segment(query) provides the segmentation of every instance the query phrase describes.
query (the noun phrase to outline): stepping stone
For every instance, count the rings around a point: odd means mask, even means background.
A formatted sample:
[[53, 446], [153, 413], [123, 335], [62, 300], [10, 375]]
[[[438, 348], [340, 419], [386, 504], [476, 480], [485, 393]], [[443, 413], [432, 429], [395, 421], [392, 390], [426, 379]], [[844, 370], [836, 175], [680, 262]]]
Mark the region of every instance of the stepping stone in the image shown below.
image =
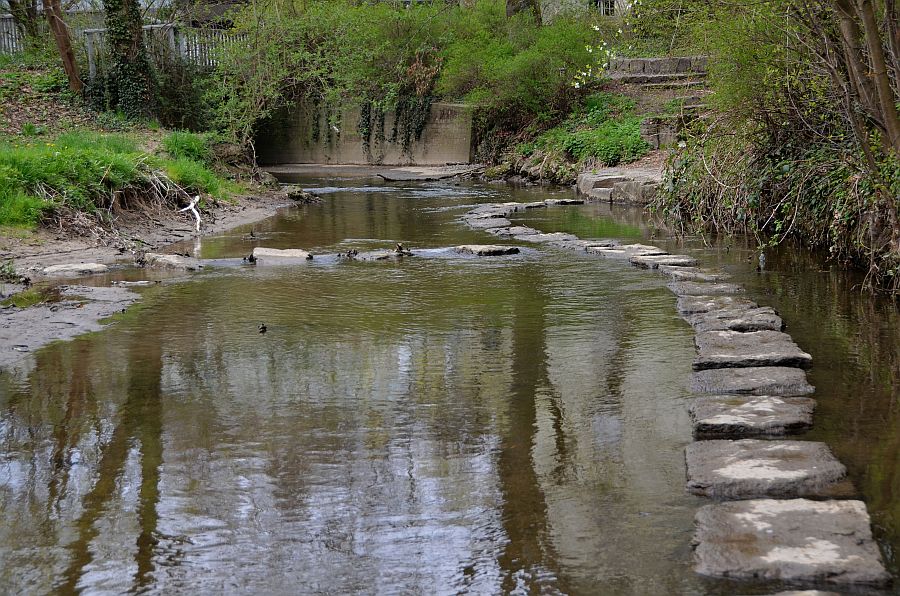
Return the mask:
[[513, 226], [506, 228], [500, 228], [488, 230], [490, 233], [501, 236], [510, 236], [510, 237], [531, 235], [540, 233], [538, 230], [524, 226]]
[[846, 469], [834, 456], [825, 443], [800, 441], [743, 439], [699, 441], [686, 446], [687, 490], [692, 494], [719, 499], [744, 499], [762, 497], [774, 497], [781, 498], [850, 496], [853, 488], [846, 479]]
[[589, 239], [584, 241], [585, 243], [584, 245], [585, 249], [592, 248], [612, 248], [618, 246], [618, 242], [616, 240], [606, 239]]
[[539, 202], [535, 202], [520, 204], [517, 206], [517, 210], [526, 210], [538, 208], [543, 208], [548, 207], [546, 203], [542, 201], [537, 201]]
[[783, 321], [772, 307], [757, 307], [744, 309], [736, 308], [724, 309], [684, 316], [685, 320], [698, 332], [721, 330], [729, 330], [741, 332], [747, 332], [767, 330], [776, 331], [782, 331], [784, 327]]
[[538, 233], [514, 236], [516, 240], [538, 243], [546, 243], [578, 240], [577, 236], [566, 233], [556, 232], [558, 233]]
[[296, 260], [312, 260], [314, 256], [310, 253], [300, 249], [279, 249], [259, 247], [255, 247], [252, 253], [254, 257], [262, 262], [273, 259]]
[[695, 267], [688, 268], [684, 267], [668, 267], [664, 268], [660, 266], [660, 270], [669, 275], [675, 281], [718, 282], [724, 281], [730, 278], [730, 275], [723, 273], [715, 273], [707, 272]]
[[384, 250], [382, 251], [376, 251], [360, 253], [354, 256], [352, 260], [367, 261], [383, 261], [396, 259], [400, 259], [404, 257], [412, 256], [412, 253], [406, 252], [401, 253], [394, 250]]
[[788, 334], [778, 331], [765, 331], [743, 332], [723, 330], [699, 332], [695, 337], [695, 343], [698, 349], [698, 356], [693, 363], [693, 369], [698, 371], [710, 369], [761, 367], [795, 367], [807, 369], [812, 366], [812, 357], [797, 346]]
[[512, 222], [504, 217], [485, 217], [487, 218], [475, 219], [465, 219], [464, 221], [471, 227], [480, 229], [495, 228], [510, 227]]
[[707, 296], [731, 294], [736, 294], [744, 292], [743, 288], [737, 284], [718, 282], [711, 283], [684, 281], [682, 282], [672, 282], [668, 284], [669, 289], [678, 296]]
[[584, 200], [578, 199], [548, 199], [544, 201], [546, 206], [569, 205], [579, 205], [584, 204]]
[[697, 393], [716, 394], [740, 394], [790, 396], [799, 396], [811, 394], [814, 390], [807, 380], [805, 371], [799, 368], [779, 367], [754, 367], [750, 368], [714, 369], [694, 372], [692, 378], [692, 390]]
[[161, 269], [169, 269], [187, 271], [195, 271], [201, 269], [203, 266], [198, 259], [176, 255], [152, 253], [145, 253], [140, 261], [144, 266]]
[[637, 244], [630, 244], [628, 245], [619, 245], [607, 248], [603, 246], [594, 246], [587, 248], [587, 252], [608, 257], [630, 258], [636, 256], [645, 256], [668, 255], [666, 251], [653, 246]]
[[755, 396], [728, 395], [722, 396], [694, 398], [689, 405], [689, 414], [693, 423], [693, 433], [696, 438], [742, 438], [756, 436], [773, 436], [808, 430], [812, 425], [812, 416], [816, 400], [805, 397]]
[[630, 262], [636, 266], [645, 269], [658, 269], [661, 265], [676, 266], [692, 266], [697, 264], [697, 260], [691, 257], [682, 255], [637, 255], [630, 258]]
[[884, 586], [892, 580], [883, 565], [878, 547], [871, 534], [871, 522], [864, 503], [857, 500], [812, 501], [805, 499], [780, 500], [760, 499], [707, 505], [699, 510], [695, 519], [695, 570], [702, 575], [741, 580], [796, 582], [819, 582], [845, 586], [856, 584]]
[[469, 254], [479, 256], [495, 256], [516, 254], [520, 252], [518, 247], [513, 246], [491, 245], [462, 245], [454, 248], [457, 253], [464, 254]]
[[756, 303], [748, 299], [742, 297], [728, 296], [680, 296], [677, 301], [677, 309], [680, 315], [690, 315], [700, 313], [704, 313], [727, 309], [733, 309], [744, 310], [759, 307]]
[[96, 263], [76, 263], [72, 264], [63, 264], [50, 266], [43, 269], [41, 273], [47, 276], [71, 276], [95, 274], [101, 274], [110, 271], [107, 265]]
[[465, 215], [463, 219], [470, 220], [490, 219], [495, 218], [505, 218], [510, 214], [505, 210], [501, 210], [497, 211], [487, 211], [479, 213], [470, 213]]

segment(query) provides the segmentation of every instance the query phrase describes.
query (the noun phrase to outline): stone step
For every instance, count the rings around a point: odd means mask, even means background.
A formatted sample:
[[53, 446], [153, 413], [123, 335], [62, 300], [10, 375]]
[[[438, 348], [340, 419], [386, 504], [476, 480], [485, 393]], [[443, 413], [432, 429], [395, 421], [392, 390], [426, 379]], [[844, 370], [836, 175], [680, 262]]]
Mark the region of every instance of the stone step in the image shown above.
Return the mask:
[[743, 499], [763, 497], [776, 497], [780, 498], [853, 496], [853, 486], [846, 478], [846, 469], [833, 455], [826, 444], [818, 442], [779, 440], [741, 439], [737, 440], [711, 440], [692, 443], [685, 448], [687, 479], [686, 487], [689, 493], [717, 499]]
[[689, 405], [689, 414], [692, 421], [694, 437], [699, 439], [726, 438], [732, 439], [765, 436], [775, 436], [804, 431], [811, 427], [815, 400], [805, 397], [723, 395], [719, 396], [694, 398]]
[[454, 247], [454, 251], [461, 254], [480, 256], [496, 256], [517, 254], [521, 251], [515, 246], [493, 245], [461, 245]]
[[808, 383], [805, 371], [799, 368], [783, 367], [753, 367], [749, 368], [714, 369], [695, 371], [692, 376], [691, 388], [695, 393], [712, 394], [736, 394], [759, 395], [796, 396], [810, 395], [815, 389]]
[[697, 371], [712, 369], [762, 367], [793, 367], [807, 369], [812, 367], [812, 357], [797, 346], [789, 335], [780, 331], [765, 330], [744, 332], [728, 330], [699, 331], [694, 339], [698, 350], [698, 356], [693, 363], [693, 369]]
[[744, 289], [740, 285], [724, 282], [703, 282], [682, 281], [669, 283], [667, 287], [678, 296], [704, 296], [727, 295], [743, 293]]
[[754, 307], [752, 308], [729, 308], [708, 312], [681, 316], [698, 332], [725, 330], [743, 332], [764, 331], [762, 330], [779, 331], [784, 330], [784, 322], [772, 307]]
[[649, 84], [667, 84], [675, 82], [692, 81], [696, 80], [702, 84], [701, 79], [706, 76], [702, 73], [689, 72], [677, 73], [634, 73], [612, 72], [607, 76], [611, 80], [623, 83], [638, 84], [644, 85]]
[[886, 586], [892, 579], [884, 567], [878, 547], [871, 534], [871, 522], [864, 503], [858, 500], [816, 501], [801, 499], [781, 500], [758, 499], [707, 505], [699, 510], [695, 517], [694, 554], [696, 571], [702, 575], [739, 580], [798, 582], [818, 582], [841, 586], [856, 584]]

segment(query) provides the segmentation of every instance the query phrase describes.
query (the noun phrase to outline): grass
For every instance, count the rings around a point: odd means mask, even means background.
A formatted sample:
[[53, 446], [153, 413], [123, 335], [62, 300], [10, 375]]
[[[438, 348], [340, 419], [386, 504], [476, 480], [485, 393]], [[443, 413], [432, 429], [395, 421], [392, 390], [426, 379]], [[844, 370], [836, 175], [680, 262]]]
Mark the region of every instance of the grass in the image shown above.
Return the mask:
[[15, 142], [0, 142], [0, 226], [31, 228], [38, 224], [41, 219], [61, 207], [92, 213], [113, 205], [115, 195], [149, 196], [164, 200], [176, 197], [181, 193], [207, 195], [217, 199], [225, 199], [240, 190], [237, 185], [218, 176], [203, 162], [185, 155], [199, 156], [196, 144], [185, 140], [184, 133], [172, 133], [163, 142], [173, 137], [179, 139], [173, 146], [190, 148], [174, 158], [167, 147], [165, 155], [152, 155], [143, 151], [136, 136], [127, 134], [106, 134], [89, 131], [77, 131], [63, 134], [48, 140], [22, 137]]
[[634, 101], [624, 96], [607, 93], [598, 93], [587, 97], [580, 106], [559, 126], [546, 131], [530, 142], [521, 144], [516, 149], [519, 154], [527, 157], [538, 151], [546, 153], [563, 152], [579, 163], [592, 162], [612, 166], [637, 160], [648, 152], [649, 147], [640, 134], [641, 117], [634, 113], [635, 107]]

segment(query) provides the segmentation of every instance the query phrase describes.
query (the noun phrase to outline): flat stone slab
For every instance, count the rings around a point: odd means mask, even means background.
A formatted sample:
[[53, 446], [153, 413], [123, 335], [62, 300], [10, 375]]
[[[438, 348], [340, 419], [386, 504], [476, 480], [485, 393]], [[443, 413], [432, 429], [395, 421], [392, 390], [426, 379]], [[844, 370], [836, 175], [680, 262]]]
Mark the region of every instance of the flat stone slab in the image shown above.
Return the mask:
[[635, 256], [650, 256], [667, 255], [667, 252], [654, 246], [638, 244], [630, 244], [626, 245], [618, 245], [610, 247], [600, 246], [594, 246], [586, 248], [587, 252], [608, 257], [614, 257], [630, 259]]
[[279, 249], [260, 247], [253, 248], [253, 257], [263, 262], [269, 259], [300, 260], [313, 260], [313, 255], [307, 251], [299, 249]]
[[43, 269], [41, 273], [47, 276], [74, 276], [106, 273], [110, 270], [107, 265], [96, 263], [73, 263], [71, 264], [63, 264], [50, 266]]
[[519, 248], [514, 246], [492, 245], [462, 245], [454, 248], [457, 253], [464, 254], [469, 254], [479, 256], [495, 256], [517, 254], [520, 252]]
[[529, 227], [523, 226], [510, 226], [512, 227], [493, 228], [485, 230], [489, 233], [496, 236], [507, 237], [513, 237], [537, 234], [540, 232], [539, 231]]
[[749, 309], [759, 307], [756, 303], [748, 299], [741, 297], [722, 295], [724, 296], [680, 296], [677, 301], [677, 309], [680, 315], [690, 315], [728, 309]]
[[670, 282], [668, 285], [669, 289], [678, 296], [707, 296], [736, 294], [744, 292], [743, 288], [736, 284], [720, 282], [707, 283], [703, 282], [680, 281], [678, 282]]
[[716, 273], [705, 271], [695, 267], [684, 267], [660, 266], [660, 270], [668, 275], [675, 281], [718, 282], [724, 281], [730, 278], [730, 275], [723, 273]]
[[741, 332], [747, 332], [767, 330], [780, 331], [784, 330], [784, 323], [782, 319], [772, 307], [743, 308], [725, 309], [684, 316], [685, 320], [698, 332], [721, 330], [729, 330]]
[[816, 400], [805, 397], [757, 396], [727, 395], [723, 396], [694, 398], [689, 405], [689, 412], [693, 425], [693, 433], [696, 438], [742, 438], [758, 436], [774, 436], [807, 430], [812, 426], [812, 418]]
[[698, 332], [695, 337], [695, 343], [698, 349], [698, 356], [693, 363], [693, 369], [699, 371], [708, 369], [762, 367], [794, 367], [807, 369], [812, 366], [812, 357], [797, 346], [788, 334], [778, 331], [767, 330], [763, 331], [743, 332], [727, 330]]
[[799, 368], [781, 367], [752, 367], [748, 368], [713, 369], [694, 372], [692, 378], [692, 390], [698, 393], [713, 394], [739, 394], [760, 395], [799, 396], [811, 394], [815, 389], [808, 383], [805, 371]]
[[645, 269], [658, 269], [660, 265], [675, 266], [693, 266], [697, 264], [697, 260], [691, 257], [683, 255], [637, 255], [630, 258], [630, 262], [636, 266]]
[[464, 220], [470, 227], [481, 229], [494, 228], [509, 227], [513, 223], [507, 218], [501, 216], [499, 217], [485, 217], [478, 219], [468, 218]]
[[870, 519], [863, 502], [856, 500], [813, 501], [805, 499], [778, 500], [760, 499], [707, 505], [699, 510], [695, 518], [695, 570], [702, 575], [741, 580], [773, 580], [791, 582], [822, 582], [839, 585], [864, 584], [882, 586], [890, 582], [891, 578], [884, 568], [878, 547], [872, 537]]
[[561, 242], [578, 240], [577, 236], [566, 233], [558, 232], [556, 233], [538, 233], [522, 235], [515, 235], [516, 240], [538, 243]]
[[853, 491], [846, 480], [846, 469], [834, 456], [825, 443], [801, 441], [743, 439], [698, 441], [687, 446], [685, 452], [687, 475], [686, 489], [693, 494], [719, 499], [744, 499], [760, 497], [825, 497], [846, 495]]
[[546, 206], [554, 206], [575, 205], [579, 205], [584, 204], [585, 201], [581, 199], [548, 199], [544, 201]]
[[176, 255], [152, 253], [145, 253], [140, 261], [145, 266], [153, 268], [178, 270], [187, 271], [196, 271], [203, 267], [198, 259]]
[[383, 261], [401, 259], [404, 257], [414, 256], [410, 251], [399, 252], [395, 250], [379, 250], [381, 251], [362, 252], [353, 256], [353, 260], [366, 261]]

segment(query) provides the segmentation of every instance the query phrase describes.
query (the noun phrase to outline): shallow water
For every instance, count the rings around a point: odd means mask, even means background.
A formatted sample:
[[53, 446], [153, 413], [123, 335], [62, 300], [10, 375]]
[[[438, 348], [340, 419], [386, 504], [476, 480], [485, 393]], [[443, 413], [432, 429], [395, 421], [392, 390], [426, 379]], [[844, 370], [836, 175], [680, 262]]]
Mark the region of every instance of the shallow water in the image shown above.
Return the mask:
[[[693, 333], [678, 317], [664, 278], [621, 262], [530, 246], [518, 256], [486, 259], [464, 258], [437, 250], [401, 262], [351, 263], [328, 259], [287, 267], [234, 265], [255, 246], [300, 247], [319, 253], [393, 247], [435, 248], [495, 240], [456, 221], [466, 206], [484, 202], [568, 196], [568, 191], [525, 190], [435, 183], [386, 185], [360, 181], [308, 181], [326, 200], [185, 248], [222, 263], [196, 277], [143, 290], [145, 301], [104, 332], [47, 347], [13, 373], [0, 375], [0, 584], [6, 592], [449, 593], [529, 592], [587, 594], [728, 593], [735, 586], [701, 579], [691, 570], [692, 519], [703, 500], [685, 495], [682, 447], [692, 440], [686, 411]], [[636, 211], [591, 205], [529, 215], [535, 227], [572, 230], [580, 235], [646, 239], [656, 233]], [[824, 327], [812, 321], [794, 337], [818, 359], [812, 376], [822, 400], [816, 424], [868, 492], [862, 454], [877, 438], [847, 432], [853, 424], [823, 392], [823, 358], [803, 339]], [[750, 282], [752, 293], [784, 288], [771, 297], [790, 323], [833, 314], [832, 306], [806, 312], [802, 281], [791, 271], [754, 278], [741, 249], [698, 249], [711, 264], [723, 262]], [[741, 585], [745, 594], [772, 588]], [[890, 506], [875, 509], [891, 521]], [[893, 529], [880, 534], [890, 546]]]

